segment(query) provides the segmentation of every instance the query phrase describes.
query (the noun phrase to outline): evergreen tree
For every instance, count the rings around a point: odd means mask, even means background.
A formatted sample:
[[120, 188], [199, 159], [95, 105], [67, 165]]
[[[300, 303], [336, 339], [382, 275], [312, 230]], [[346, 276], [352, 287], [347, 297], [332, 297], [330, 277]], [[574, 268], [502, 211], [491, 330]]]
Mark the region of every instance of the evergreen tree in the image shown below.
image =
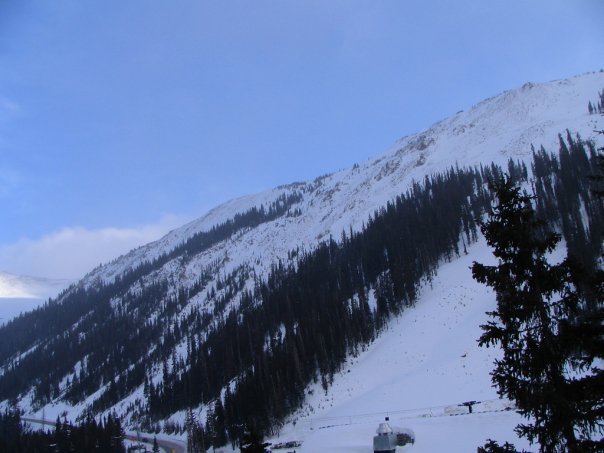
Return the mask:
[[6, 411], [2, 414], [0, 412], [0, 451], [22, 451], [23, 446], [22, 437], [24, 431], [19, 412], [17, 411]]
[[191, 409], [188, 409], [185, 419], [185, 426], [187, 434], [187, 451], [190, 453], [197, 453], [206, 451], [204, 430], [200, 422], [197, 421]]
[[[513, 444], [506, 442], [501, 446], [495, 441], [489, 438], [486, 443], [483, 447], [478, 447], [477, 453], [518, 453], [516, 449]], [[524, 449], [521, 453], [525, 453]]]
[[266, 449], [270, 444], [265, 442], [263, 443], [261, 438], [258, 434], [256, 430], [253, 429], [244, 433], [242, 444], [240, 449], [242, 453], [265, 453]]
[[219, 397], [216, 402], [214, 406], [213, 419], [213, 423], [214, 433], [212, 445], [216, 448], [226, 445], [228, 438], [227, 438], [225, 413], [221, 398]]
[[566, 452], [601, 451], [602, 441], [594, 442], [590, 438], [602, 428], [604, 394], [601, 377], [602, 371], [593, 365], [598, 352], [584, 353], [600, 346], [603, 335], [601, 318], [584, 315], [587, 305], [583, 294], [579, 292], [581, 276], [569, 258], [556, 265], [548, 264], [546, 255], [554, 250], [560, 239], [559, 235], [546, 231], [544, 223], [536, 219], [531, 203], [531, 198], [508, 179], [504, 179], [493, 186], [499, 203], [491, 210], [489, 220], [480, 227], [499, 264], [495, 267], [474, 263], [472, 270], [475, 279], [494, 288], [497, 299], [497, 309], [489, 314], [493, 320], [482, 326], [483, 333], [479, 341], [480, 346], [502, 345], [503, 358], [495, 361], [495, 368], [491, 374], [500, 395], [514, 400], [520, 413], [533, 422], [516, 427], [517, 434], [539, 443], [543, 452]]

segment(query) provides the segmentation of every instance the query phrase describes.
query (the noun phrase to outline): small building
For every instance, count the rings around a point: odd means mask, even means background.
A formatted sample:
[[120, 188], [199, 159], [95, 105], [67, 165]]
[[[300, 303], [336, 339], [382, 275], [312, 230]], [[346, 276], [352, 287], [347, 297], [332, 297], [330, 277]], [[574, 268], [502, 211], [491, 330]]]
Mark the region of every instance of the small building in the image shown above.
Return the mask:
[[384, 422], [380, 423], [376, 431], [376, 435], [373, 439], [373, 447], [374, 453], [395, 453], [396, 447], [399, 446], [403, 446], [410, 443], [413, 444], [415, 441], [415, 436], [412, 430], [403, 428], [393, 427], [390, 425], [388, 417], [386, 417]]
[[395, 453], [396, 448], [397, 444], [397, 436], [391, 427], [389, 423], [389, 419], [387, 416], [384, 422], [380, 423], [376, 431], [376, 435], [373, 439], [373, 447], [374, 453]]

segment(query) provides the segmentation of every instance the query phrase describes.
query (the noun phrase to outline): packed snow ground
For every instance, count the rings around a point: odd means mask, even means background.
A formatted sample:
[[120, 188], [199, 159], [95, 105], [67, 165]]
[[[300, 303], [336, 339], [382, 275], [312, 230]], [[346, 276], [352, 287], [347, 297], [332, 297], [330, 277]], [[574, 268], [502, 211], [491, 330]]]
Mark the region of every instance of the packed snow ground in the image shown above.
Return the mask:
[[[528, 443], [514, 434], [513, 428], [523, 420], [516, 412], [503, 410], [511, 404], [499, 399], [490, 378], [493, 361], [500, 353], [499, 349], [478, 347], [477, 340], [481, 333], [480, 325], [487, 321], [486, 311], [495, 309], [495, 297], [490, 289], [472, 280], [470, 268], [473, 261], [492, 264], [494, 260], [488, 246], [482, 241], [469, 249], [469, 254], [442, 266], [436, 278], [424, 287], [415, 307], [407, 309], [401, 316], [392, 320], [387, 330], [364, 352], [348, 361], [344, 370], [334, 378], [333, 384], [325, 394], [319, 383], [310, 390], [306, 406], [296, 417], [295, 427], [292, 422], [282, 431], [279, 441], [303, 439], [299, 452], [372, 452], [372, 439], [379, 422], [389, 415], [392, 425], [414, 430], [417, 443], [398, 450], [418, 452], [473, 452], [489, 438], [510, 442], [530, 450]], [[472, 400], [484, 402], [475, 407], [472, 415], [457, 404]], [[451, 412], [466, 413], [462, 415], [446, 415]]]

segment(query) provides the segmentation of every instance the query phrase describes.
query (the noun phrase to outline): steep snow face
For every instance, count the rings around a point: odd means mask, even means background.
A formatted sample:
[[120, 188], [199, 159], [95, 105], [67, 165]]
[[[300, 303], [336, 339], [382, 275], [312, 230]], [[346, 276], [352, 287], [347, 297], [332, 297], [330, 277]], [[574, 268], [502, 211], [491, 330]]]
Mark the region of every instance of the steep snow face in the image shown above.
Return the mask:
[[483, 101], [469, 110], [439, 122], [426, 131], [400, 139], [390, 150], [380, 156], [345, 170], [304, 183], [297, 183], [233, 200], [215, 208], [199, 219], [171, 232], [160, 240], [137, 249], [90, 273], [83, 281], [86, 285], [98, 279], [110, 281], [126, 270], [169, 251], [196, 233], [210, 228], [254, 207], [267, 206], [281, 195], [299, 192], [303, 200], [293, 208], [300, 208], [302, 214], [294, 217], [283, 217], [243, 232], [213, 247], [185, 264], [171, 262], [158, 275], [175, 277], [178, 285], [188, 286], [205, 263], [219, 261], [221, 272], [227, 273], [248, 262], [260, 276], [265, 275], [274, 261], [287, 258], [287, 252], [297, 247], [310, 248], [331, 236], [338, 239], [343, 231], [358, 230], [373, 212], [409, 188], [413, 180], [422, 181], [424, 176], [448, 169], [452, 166], [471, 166], [494, 162], [505, 165], [510, 158], [524, 160], [531, 157], [531, 146], [556, 152], [558, 148], [558, 135], [568, 129], [586, 139], [596, 139], [599, 115], [588, 115], [587, 104], [595, 99], [604, 86], [604, 73], [595, 73], [543, 84], [526, 84], [522, 87]]

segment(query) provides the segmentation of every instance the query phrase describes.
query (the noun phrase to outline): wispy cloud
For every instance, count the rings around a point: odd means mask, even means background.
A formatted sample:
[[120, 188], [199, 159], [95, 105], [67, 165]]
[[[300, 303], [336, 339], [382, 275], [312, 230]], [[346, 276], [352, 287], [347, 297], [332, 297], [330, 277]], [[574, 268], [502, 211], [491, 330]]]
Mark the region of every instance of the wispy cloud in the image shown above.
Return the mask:
[[174, 215], [165, 215], [156, 223], [135, 228], [116, 228], [88, 229], [80, 227], [69, 227], [45, 236], [39, 239], [22, 239], [12, 244], [0, 245], [0, 270], [15, 274], [51, 278], [66, 278], [73, 279], [80, 278], [97, 265], [110, 261], [136, 247], [158, 239], [171, 230], [183, 224], [187, 219]]

